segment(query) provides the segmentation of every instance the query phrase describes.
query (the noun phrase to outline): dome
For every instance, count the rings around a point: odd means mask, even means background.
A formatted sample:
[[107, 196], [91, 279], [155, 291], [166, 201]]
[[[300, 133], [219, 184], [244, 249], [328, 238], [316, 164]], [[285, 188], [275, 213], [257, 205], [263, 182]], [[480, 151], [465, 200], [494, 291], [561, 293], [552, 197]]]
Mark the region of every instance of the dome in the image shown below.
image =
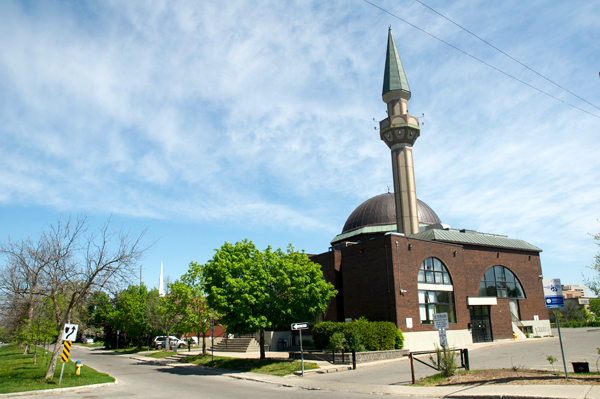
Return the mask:
[[[379, 226], [396, 224], [395, 197], [394, 193], [386, 193], [370, 198], [364, 202], [355, 209], [348, 218], [343, 229], [342, 234], [365, 226]], [[442, 222], [433, 210], [425, 203], [417, 199], [417, 206], [419, 225], [425, 225], [438, 224]]]

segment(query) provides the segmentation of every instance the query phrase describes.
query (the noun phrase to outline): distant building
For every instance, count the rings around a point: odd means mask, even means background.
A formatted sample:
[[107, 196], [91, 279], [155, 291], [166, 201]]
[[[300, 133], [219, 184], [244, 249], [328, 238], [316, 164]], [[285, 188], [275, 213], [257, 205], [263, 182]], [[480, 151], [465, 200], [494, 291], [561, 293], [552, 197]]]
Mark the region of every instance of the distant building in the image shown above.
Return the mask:
[[435, 212], [416, 197], [412, 148], [420, 133], [419, 119], [408, 113], [408, 103], [411, 93], [392, 33], [389, 29], [382, 98], [387, 105], [387, 117], [380, 122], [380, 137], [391, 150], [394, 192], [379, 195], [367, 200], [357, 207], [348, 218], [342, 232], [332, 240], [329, 252], [311, 256], [312, 260], [321, 265], [326, 280], [334, 284], [339, 293], [329, 306], [325, 319], [336, 321], [365, 317], [370, 320], [392, 321], [405, 333], [405, 347], [414, 350], [432, 349], [439, 342], [438, 333], [433, 324], [433, 314], [446, 312], [450, 326], [447, 333], [449, 345], [457, 347], [472, 343], [518, 338], [525, 339], [527, 333], [536, 336], [547, 336], [551, 333], [542, 285], [542, 272], [539, 254], [542, 250], [522, 240], [468, 230], [457, 230], [443, 224]]
[[589, 312], [589, 298], [587, 292], [587, 288], [582, 286], [574, 285], [562, 285], [562, 290], [564, 301], [568, 300], [575, 301], [580, 305], [586, 308]]

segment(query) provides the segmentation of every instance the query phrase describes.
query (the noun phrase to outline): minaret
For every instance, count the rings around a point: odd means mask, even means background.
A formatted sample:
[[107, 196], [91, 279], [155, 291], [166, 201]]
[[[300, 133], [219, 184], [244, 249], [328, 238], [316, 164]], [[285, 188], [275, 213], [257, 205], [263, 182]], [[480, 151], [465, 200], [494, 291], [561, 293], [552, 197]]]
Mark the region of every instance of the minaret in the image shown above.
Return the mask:
[[160, 271], [159, 284], [158, 291], [159, 289], [159, 295], [160, 297], [164, 297], [165, 295], [163, 287], [163, 262], [161, 262], [161, 267]]
[[387, 106], [388, 117], [380, 122], [380, 137], [391, 149], [398, 232], [408, 236], [419, 232], [417, 205], [412, 150], [412, 146], [420, 134], [419, 121], [416, 117], [409, 115], [407, 102], [411, 97], [411, 93], [395, 42], [390, 28], [388, 34], [388, 40], [382, 97]]

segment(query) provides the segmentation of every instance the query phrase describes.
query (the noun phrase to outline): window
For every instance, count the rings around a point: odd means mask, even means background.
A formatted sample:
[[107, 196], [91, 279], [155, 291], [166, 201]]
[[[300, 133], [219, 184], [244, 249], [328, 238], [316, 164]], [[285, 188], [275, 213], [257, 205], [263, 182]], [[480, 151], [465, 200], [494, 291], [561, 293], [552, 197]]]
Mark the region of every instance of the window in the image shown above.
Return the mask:
[[421, 324], [433, 324], [433, 314], [438, 313], [447, 313], [449, 323], [456, 323], [453, 295], [453, 292], [449, 291], [426, 291], [418, 290], [419, 302]]
[[440, 260], [432, 257], [425, 260], [421, 265], [418, 276], [418, 283], [452, 285], [449, 274], [446, 268]]
[[479, 292], [479, 296], [489, 296], [503, 298], [510, 298], [523, 299], [525, 298], [523, 289], [517, 277], [506, 267], [497, 265], [488, 269], [481, 280]]
[[438, 313], [447, 313], [449, 322], [456, 323], [456, 316], [454, 304], [453, 289], [451, 278], [446, 266], [437, 258], [430, 257], [424, 260], [419, 269], [418, 276], [418, 291], [420, 318], [422, 324], [433, 324], [433, 314]]

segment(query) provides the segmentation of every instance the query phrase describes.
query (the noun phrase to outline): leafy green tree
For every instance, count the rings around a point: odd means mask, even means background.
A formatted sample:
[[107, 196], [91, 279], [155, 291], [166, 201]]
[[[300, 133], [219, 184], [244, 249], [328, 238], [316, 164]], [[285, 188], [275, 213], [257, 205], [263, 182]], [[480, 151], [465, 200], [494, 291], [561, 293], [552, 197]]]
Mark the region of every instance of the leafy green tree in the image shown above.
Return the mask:
[[[147, 309], [150, 294], [146, 286], [142, 285], [130, 285], [127, 289], [120, 292], [117, 299], [114, 310], [110, 313], [110, 309], [100, 307], [96, 309], [97, 313], [95, 316], [100, 319], [103, 317], [108, 316], [111, 326], [115, 329], [123, 332], [129, 340], [135, 341], [138, 347], [142, 347], [142, 338], [150, 328], [150, 326]], [[107, 304], [101, 301], [100, 306], [105, 306]], [[106, 298], [98, 298], [104, 302]]]
[[598, 320], [600, 317], [600, 299], [596, 298], [591, 298], [589, 303], [590, 307], [590, 312], [594, 314], [595, 318], [595, 320]]
[[294, 322], [313, 321], [318, 314], [325, 311], [328, 303], [337, 293], [332, 284], [325, 282], [319, 265], [311, 262], [306, 254], [295, 251], [290, 244], [286, 253], [279, 249], [274, 251], [269, 247], [264, 251], [259, 251], [251, 241], [245, 240], [235, 244], [225, 243], [203, 268], [204, 286], [209, 306], [221, 315], [221, 322], [226, 325], [228, 332], [245, 333], [260, 331], [260, 358], [265, 359], [264, 344], [264, 330], [277, 325], [285, 325]]
[[188, 272], [181, 277], [181, 281], [176, 281], [171, 287], [171, 294], [177, 297], [177, 302], [181, 310], [182, 317], [177, 326], [181, 331], [195, 334], [199, 342], [201, 333], [203, 338], [202, 343], [203, 354], [206, 354], [206, 333], [210, 327], [210, 320], [218, 317], [214, 311], [208, 305], [203, 290], [203, 282], [201, 265], [191, 261]]
[[[165, 350], [170, 351], [170, 339], [168, 339], [173, 329], [179, 322], [183, 316], [180, 305], [177, 300], [177, 296], [173, 295], [169, 292], [166, 296], [160, 296], [157, 289], [154, 289], [149, 292], [148, 299], [147, 314], [149, 323], [154, 329], [165, 332], [167, 337], [165, 345]], [[169, 290], [170, 292], [174, 284], [169, 284]]]
[[[589, 268], [593, 270], [596, 274], [595, 276], [589, 279], [585, 279], [585, 284], [597, 297], [600, 296], [600, 251], [595, 255], [593, 264]], [[600, 233], [593, 235], [594, 240], [595, 240], [597, 245], [600, 246]]]

